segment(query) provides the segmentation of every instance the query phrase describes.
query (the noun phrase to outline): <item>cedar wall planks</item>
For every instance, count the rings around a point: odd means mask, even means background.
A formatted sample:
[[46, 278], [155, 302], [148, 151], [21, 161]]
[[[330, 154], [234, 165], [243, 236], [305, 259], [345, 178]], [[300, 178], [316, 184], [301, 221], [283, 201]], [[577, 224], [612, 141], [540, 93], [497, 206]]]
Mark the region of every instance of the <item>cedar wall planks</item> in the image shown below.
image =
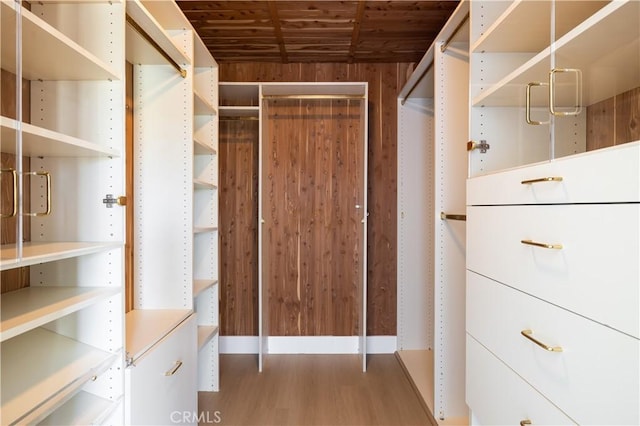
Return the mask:
[[[269, 81], [365, 81], [369, 83], [369, 177], [368, 200], [369, 206], [368, 253], [368, 315], [367, 334], [372, 335], [396, 335], [396, 223], [397, 129], [397, 95], [413, 69], [413, 63], [363, 64], [323, 63], [317, 64], [234, 63], [220, 63], [220, 81], [234, 82]], [[238, 217], [241, 213], [236, 202], [226, 201], [232, 187], [224, 180], [229, 178], [226, 174], [247, 178], [256, 172], [252, 170], [238, 170], [238, 162], [228, 163], [225, 151], [231, 149], [226, 141], [230, 133], [224, 129], [228, 125], [221, 122], [220, 130], [221, 210], [222, 249], [221, 280], [222, 289], [221, 324], [221, 335], [257, 335], [257, 274], [254, 281], [245, 279], [249, 272], [234, 273], [231, 268], [248, 266], [232, 265], [231, 259], [227, 260], [225, 250], [236, 243], [249, 249], [249, 239], [254, 238], [257, 224], [251, 224], [245, 220], [246, 228], [238, 228]], [[307, 324], [300, 327], [307, 333], [321, 333], [323, 324]], [[256, 253], [246, 252], [237, 258], [241, 263], [256, 262]], [[353, 323], [345, 318], [335, 318], [333, 322], [343, 324], [342, 332], [353, 327]], [[318, 322], [326, 314], [316, 307], [314, 311]], [[257, 199], [254, 204], [250, 209], [257, 209]], [[232, 139], [238, 135], [232, 132]]]

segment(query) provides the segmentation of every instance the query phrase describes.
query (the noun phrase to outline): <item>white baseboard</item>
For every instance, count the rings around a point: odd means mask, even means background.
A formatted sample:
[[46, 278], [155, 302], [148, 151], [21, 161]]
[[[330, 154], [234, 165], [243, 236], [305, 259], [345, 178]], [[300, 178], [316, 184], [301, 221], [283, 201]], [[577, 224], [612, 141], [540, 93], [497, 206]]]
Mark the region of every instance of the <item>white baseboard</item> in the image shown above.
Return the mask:
[[[270, 336], [268, 340], [268, 353], [273, 354], [341, 354], [358, 353], [358, 336]], [[259, 346], [258, 336], [220, 336], [220, 354], [257, 354]], [[367, 336], [367, 354], [381, 354], [394, 353], [397, 348], [397, 336]]]

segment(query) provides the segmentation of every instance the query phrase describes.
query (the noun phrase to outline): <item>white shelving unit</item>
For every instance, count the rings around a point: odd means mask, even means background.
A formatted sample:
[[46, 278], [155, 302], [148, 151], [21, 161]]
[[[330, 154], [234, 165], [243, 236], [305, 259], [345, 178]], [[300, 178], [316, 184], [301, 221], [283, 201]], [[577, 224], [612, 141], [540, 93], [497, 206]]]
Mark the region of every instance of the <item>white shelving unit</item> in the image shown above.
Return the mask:
[[471, 424], [634, 424], [640, 421], [640, 356], [637, 253], [638, 249], [639, 157], [640, 137], [633, 118], [640, 94], [640, 3], [636, 1], [522, 1], [507, 2], [471, 1], [471, 72], [470, 137], [480, 148], [469, 153], [469, 177], [467, 183], [466, 394]]
[[[28, 11], [12, 0], [0, 2], [1, 30], [0, 64], [4, 70], [14, 74], [17, 81], [28, 80], [30, 97], [15, 96], [17, 117], [1, 116], [2, 154], [29, 157], [29, 162], [15, 161], [14, 190], [17, 194], [15, 209], [18, 243], [1, 245], [1, 271], [30, 267], [28, 287], [3, 293], [1, 297], [1, 399], [0, 420], [2, 424], [47, 422], [53, 419], [61, 424], [70, 424], [78, 410], [73, 408], [74, 402], [82, 401], [84, 423], [123, 424], [124, 365], [123, 256], [124, 217], [122, 208], [103, 204], [108, 193], [117, 196], [124, 192], [124, 133], [123, 76], [124, 4], [120, 2], [33, 3]], [[21, 122], [23, 104], [30, 105], [30, 122]], [[70, 13], [78, 19], [62, 19]], [[16, 53], [20, 58], [21, 66], [16, 66]], [[12, 98], [14, 93], [3, 93], [3, 97]], [[35, 171], [39, 176], [25, 177]]]
[[467, 424], [467, 408], [464, 398], [464, 331], [466, 228], [465, 188], [467, 164], [466, 144], [468, 136], [467, 122], [463, 118], [468, 108], [468, 87], [462, 83], [468, 81], [469, 69], [468, 17], [469, 3], [464, 1], [454, 12], [401, 91], [398, 102], [398, 348], [396, 355], [427, 409], [438, 424]]
[[[150, 313], [181, 311], [184, 324], [194, 318], [197, 327], [192, 351], [197, 360], [193, 365], [186, 363], [179, 368], [189, 376], [198, 377], [197, 384], [182, 397], [184, 410], [195, 409], [198, 391], [217, 391], [219, 387], [218, 346], [218, 220], [217, 95], [218, 71], [217, 64], [174, 2], [135, 1], [128, 3], [127, 58], [134, 66], [134, 112], [136, 218], [135, 229], [136, 236], [134, 310], [127, 314], [127, 323], [141, 321]], [[159, 352], [163, 341], [167, 341], [178, 327], [174, 322], [164, 323], [162, 331], [155, 334], [155, 343], [145, 347], [147, 351]], [[136, 365], [136, 358], [149, 356], [143, 351], [135, 355], [128, 348], [130, 364]], [[142, 31], [167, 53], [159, 54], [143, 36]], [[132, 336], [127, 345], [138, 347]], [[145, 327], [132, 325], [131, 331]], [[191, 328], [179, 326], [186, 333]], [[160, 93], [156, 87], [164, 87]]]

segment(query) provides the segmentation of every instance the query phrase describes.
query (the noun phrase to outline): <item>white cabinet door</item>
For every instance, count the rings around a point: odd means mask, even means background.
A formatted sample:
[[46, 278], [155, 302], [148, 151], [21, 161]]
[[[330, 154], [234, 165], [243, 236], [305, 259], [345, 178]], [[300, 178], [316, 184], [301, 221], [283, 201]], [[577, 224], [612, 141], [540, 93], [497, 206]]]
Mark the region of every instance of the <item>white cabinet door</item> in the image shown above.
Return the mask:
[[197, 355], [193, 349], [197, 344], [195, 315], [192, 315], [156, 344], [132, 366], [125, 371], [128, 385], [127, 423], [135, 425], [180, 425], [197, 423]]

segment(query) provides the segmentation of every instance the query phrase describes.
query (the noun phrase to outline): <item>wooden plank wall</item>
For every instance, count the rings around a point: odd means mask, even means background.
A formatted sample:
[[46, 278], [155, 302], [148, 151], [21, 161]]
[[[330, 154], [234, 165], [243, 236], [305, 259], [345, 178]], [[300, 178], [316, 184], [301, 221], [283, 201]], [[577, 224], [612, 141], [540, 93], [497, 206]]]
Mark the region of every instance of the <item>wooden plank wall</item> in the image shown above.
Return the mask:
[[362, 228], [362, 211], [355, 206], [364, 204], [364, 165], [363, 140], [364, 106], [361, 101], [329, 100], [269, 100], [263, 106], [263, 124], [264, 246], [265, 284], [268, 296], [269, 336], [350, 336], [359, 334], [364, 243]]
[[[397, 254], [396, 239], [397, 219], [396, 215], [397, 149], [397, 95], [414, 68], [414, 63], [356, 64], [330, 63], [292, 63], [288, 64], [266, 63], [220, 63], [220, 81], [232, 82], [269, 81], [285, 81], [289, 82], [304, 81], [365, 81], [369, 83], [369, 154], [369, 178], [368, 199], [369, 205], [368, 254], [368, 315], [367, 334], [372, 335], [396, 335], [396, 262]], [[221, 283], [223, 287], [221, 315], [221, 335], [258, 335], [257, 325], [250, 330], [245, 326], [234, 326], [228, 305], [232, 304], [236, 310], [233, 317], [237, 322], [242, 315], [250, 317], [257, 314], [256, 309], [249, 311], [248, 306], [255, 307], [257, 281], [250, 283], [239, 276], [235, 278], [229, 277], [225, 282], [225, 252], [223, 231]], [[225, 173], [235, 166], [227, 165], [224, 152], [225, 138], [221, 123], [220, 141], [221, 145], [221, 229], [225, 229], [225, 218], [237, 214], [238, 210], [224, 211], [232, 205], [225, 206]], [[242, 305], [247, 307], [241, 315], [238, 310]], [[226, 282], [233, 286], [233, 290], [224, 288]], [[236, 225], [235, 235], [241, 235]], [[246, 262], [252, 255], [241, 258]], [[244, 232], [252, 232], [249, 227]], [[254, 172], [245, 170], [248, 175]], [[235, 297], [232, 301], [229, 292]], [[238, 301], [240, 297], [244, 298], [243, 302]], [[243, 172], [236, 170], [236, 175]]]
[[256, 247], [258, 243], [258, 145], [259, 129], [257, 120], [229, 120], [221, 118], [219, 122], [220, 218], [220, 256], [221, 260], [220, 275], [221, 302], [220, 311], [220, 335], [258, 335], [258, 260]]
[[640, 140], [640, 88], [636, 88], [592, 105], [587, 108], [587, 139], [586, 143], [587, 151], [621, 144], [633, 141]]
[[[16, 75], [1, 69], [0, 74], [0, 111], [1, 115], [12, 119], [16, 119]], [[0, 292], [3, 293], [29, 286], [29, 267], [0, 271]], [[3, 173], [1, 178], [0, 197], [0, 209], [4, 215], [11, 210], [13, 195], [13, 188], [12, 181], [7, 173]], [[10, 244], [16, 242], [17, 228], [17, 216], [10, 218], [2, 218], [0, 224], [0, 244]], [[30, 81], [24, 80], [22, 86], [23, 107], [22, 112], [24, 122], [30, 123]], [[15, 155], [3, 152], [0, 155], [1, 169], [15, 169], [16, 159]], [[23, 234], [25, 242], [30, 240], [30, 218], [25, 216], [23, 224]], [[23, 170], [29, 170], [31, 160], [27, 157], [23, 157]], [[15, 144], [14, 140], [2, 139], [2, 145]], [[24, 200], [25, 208], [29, 208], [29, 197], [27, 191]], [[25, 184], [27, 190], [29, 186]]]

